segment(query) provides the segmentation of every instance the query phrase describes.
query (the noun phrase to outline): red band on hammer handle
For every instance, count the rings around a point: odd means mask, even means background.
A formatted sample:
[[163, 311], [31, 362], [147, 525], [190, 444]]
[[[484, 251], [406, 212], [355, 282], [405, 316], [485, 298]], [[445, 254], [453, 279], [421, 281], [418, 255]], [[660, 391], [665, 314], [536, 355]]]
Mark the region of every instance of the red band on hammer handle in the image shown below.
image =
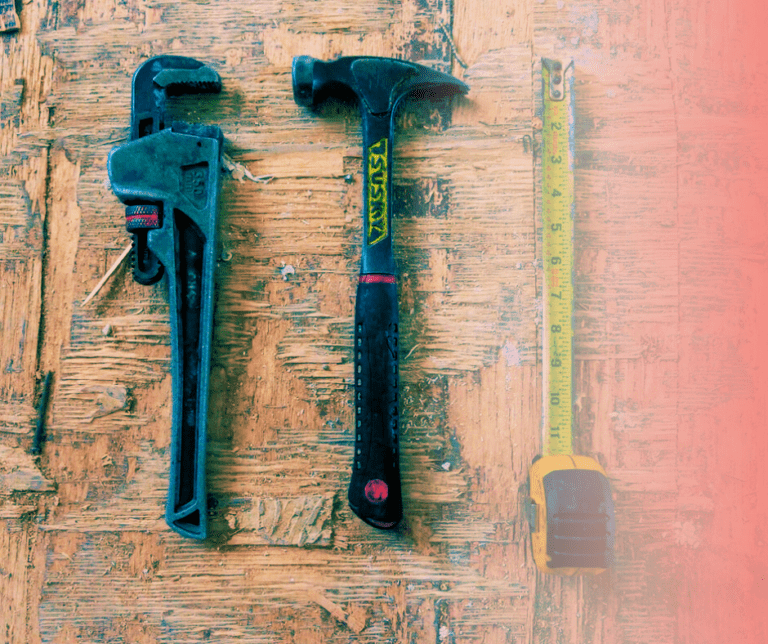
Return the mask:
[[396, 276], [392, 275], [384, 274], [365, 274], [359, 276], [359, 283], [390, 283], [388, 284], [396, 283]]

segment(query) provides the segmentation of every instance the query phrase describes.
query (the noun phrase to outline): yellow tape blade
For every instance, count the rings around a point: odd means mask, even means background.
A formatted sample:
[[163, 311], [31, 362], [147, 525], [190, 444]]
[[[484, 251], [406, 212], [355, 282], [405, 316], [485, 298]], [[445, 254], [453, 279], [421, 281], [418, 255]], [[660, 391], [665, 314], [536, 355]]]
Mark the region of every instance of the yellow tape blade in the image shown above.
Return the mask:
[[573, 64], [565, 66], [559, 61], [544, 59], [542, 65], [543, 111], [542, 162], [543, 260], [544, 273], [543, 370], [544, 454], [572, 454], [573, 311], [573, 219], [574, 197], [573, 162]]

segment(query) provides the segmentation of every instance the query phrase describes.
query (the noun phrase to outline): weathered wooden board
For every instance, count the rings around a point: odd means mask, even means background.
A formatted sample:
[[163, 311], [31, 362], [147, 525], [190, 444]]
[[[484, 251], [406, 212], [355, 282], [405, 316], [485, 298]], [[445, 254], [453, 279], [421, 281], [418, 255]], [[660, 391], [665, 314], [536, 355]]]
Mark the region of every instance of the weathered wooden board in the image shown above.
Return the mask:
[[[744, 5], [563, 0], [482, 2], [436, 0], [184, 2], [34, 0], [20, 7], [21, 31], [0, 37], [0, 643], [117, 642], [484, 642], [589, 643], [763, 641], [768, 634], [749, 597], [764, 597], [765, 452], [765, 343], [756, 331], [765, 319], [766, 237], [765, 151], [756, 134], [766, 118], [762, 38]], [[178, 100], [174, 108], [180, 118], [219, 124], [226, 136], [208, 466], [213, 535], [202, 545], [174, 535], [164, 522], [170, 420], [169, 335], [165, 286], [137, 286], [123, 265], [90, 305], [81, 302], [127, 244], [122, 211], [106, 180], [106, 154], [127, 137], [131, 74], [141, 61], [160, 52], [195, 56], [214, 67], [224, 79], [221, 96]], [[289, 65], [299, 53], [329, 58], [344, 54], [396, 55], [452, 72], [471, 86], [470, 96], [439, 105], [409, 101], [399, 116], [395, 152], [396, 252], [400, 275], [403, 481], [406, 521], [396, 533], [375, 532], [354, 518], [344, 499], [352, 451], [352, 310], [360, 244], [361, 148], [359, 114], [339, 104], [312, 115], [293, 103]], [[613, 481], [618, 521], [617, 568], [596, 579], [547, 579], [534, 571], [521, 504], [528, 465], [540, 448], [540, 224], [538, 218], [540, 57], [574, 58], [576, 66], [576, 450], [600, 457]], [[55, 372], [44, 454], [37, 460], [28, 455], [41, 375]]]

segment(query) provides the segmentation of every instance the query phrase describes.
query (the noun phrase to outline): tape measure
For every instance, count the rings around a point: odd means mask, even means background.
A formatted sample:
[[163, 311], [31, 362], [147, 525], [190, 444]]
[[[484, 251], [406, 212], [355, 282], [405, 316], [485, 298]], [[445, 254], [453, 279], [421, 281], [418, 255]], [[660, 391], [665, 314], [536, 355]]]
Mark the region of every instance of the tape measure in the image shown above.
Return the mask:
[[542, 59], [543, 112], [542, 159], [542, 194], [544, 298], [542, 339], [543, 343], [543, 455], [535, 458], [529, 471], [529, 496], [526, 505], [531, 533], [533, 557], [539, 571], [560, 575], [599, 574], [611, 566], [614, 558], [615, 517], [610, 484], [603, 467], [593, 458], [572, 454], [573, 310], [574, 306], [573, 265], [574, 176], [573, 169], [574, 130], [573, 125], [573, 64], [564, 65], [556, 60]]
[[572, 454], [573, 310], [573, 224], [574, 202], [573, 147], [573, 63], [564, 66], [559, 60], [542, 59], [543, 110], [542, 160], [543, 262], [544, 277], [543, 346], [543, 454]]

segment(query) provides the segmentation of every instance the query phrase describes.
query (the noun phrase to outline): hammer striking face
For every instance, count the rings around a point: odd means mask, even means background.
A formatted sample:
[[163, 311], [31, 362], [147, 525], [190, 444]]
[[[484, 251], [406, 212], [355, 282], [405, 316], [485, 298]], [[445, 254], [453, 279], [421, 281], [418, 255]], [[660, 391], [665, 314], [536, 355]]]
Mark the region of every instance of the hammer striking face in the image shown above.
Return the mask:
[[409, 95], [419, 98], [439, 98], [466, 93], [469, 87], [451, 76], [410, 62], [378, 57], [344, 57], [330, 63], [302, 55], [293, 60], [293, 82], [294, 98], [299, 105], [315, 108], [330, 96], [355, 94], [362, 114], [363, 143], [363, 244], [355, 314], [355, 454], [348, 496], [351, 508], [363, 521], [380, 528], [392, 528], [400, 521], [402, 514], [398, 436], [399, 401], [398, 396], [398, 314], [395, 264], [392, 249], [392, 157], [395, 112], [400, 101]]

